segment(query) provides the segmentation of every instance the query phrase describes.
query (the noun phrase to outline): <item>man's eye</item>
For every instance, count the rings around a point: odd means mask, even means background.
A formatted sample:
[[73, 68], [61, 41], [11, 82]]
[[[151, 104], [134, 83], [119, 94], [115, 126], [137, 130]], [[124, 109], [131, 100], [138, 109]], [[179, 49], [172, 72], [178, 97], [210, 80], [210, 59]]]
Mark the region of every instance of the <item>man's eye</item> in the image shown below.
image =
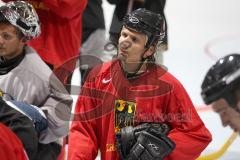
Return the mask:
[[11, 35], [7, 34], [3, 34], [2, 37], [3, 38], [6, 40], [9, 40], [13, 37]]
[[126, 33], [122, 33], [122, 36], [125, 37], [128, 35]]
[[137, 38], [133, 37], [132, 40], [133, 42], [137, 42]]

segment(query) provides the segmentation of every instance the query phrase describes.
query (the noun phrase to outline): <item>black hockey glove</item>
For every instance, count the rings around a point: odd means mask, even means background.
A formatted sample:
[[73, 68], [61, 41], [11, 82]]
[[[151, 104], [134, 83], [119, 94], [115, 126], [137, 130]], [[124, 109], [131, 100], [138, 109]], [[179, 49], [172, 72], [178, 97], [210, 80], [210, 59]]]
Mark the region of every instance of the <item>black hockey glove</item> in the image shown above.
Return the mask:
[[149, 123], [145, 123], [138, 126], [134, 127], [129, 126], [129, 127], [122, 128], [120, 133], [118, 134], [117, 135], [117, 146], [120, 156], [122, 160], [155, 160], [160, 160], [162, 159], [172, 152], [172, 151], [175, 147], [175, 143], [169, 139], [166, 135], [169, 131], [169, 127], [165, 124]]

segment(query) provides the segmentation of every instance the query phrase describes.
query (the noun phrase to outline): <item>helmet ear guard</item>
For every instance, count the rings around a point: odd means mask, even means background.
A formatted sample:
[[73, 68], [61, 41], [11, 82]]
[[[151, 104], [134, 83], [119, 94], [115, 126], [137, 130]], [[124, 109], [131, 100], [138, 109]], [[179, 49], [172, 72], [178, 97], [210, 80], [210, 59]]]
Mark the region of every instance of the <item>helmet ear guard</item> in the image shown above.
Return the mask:
[[39, 36], [41, 31], [40, 28], [40, 22], [37, 14], [35, 10], [32, 5], [24, 1], [13, 1], [15, 2], [10, 2], [3, 4], [5, 5], [0, 6], [0, 12], [9, 23], [13, 25], [21, 31], [28, 41]]
[[201, 94], [202, 98], [205, 103], [206, 104], [210, 104], [215, 101], [221, 98], [224, 98], [228, 103], [231, 107], [236, 107], [237, 100], [235, 96], [235, 92], [238, 88], [240, 91], [240, 55], [238, 54], [231, 54], [218, 60], [215, 65], [212, 66], [207, 73], [201, 87], [202, 89]]

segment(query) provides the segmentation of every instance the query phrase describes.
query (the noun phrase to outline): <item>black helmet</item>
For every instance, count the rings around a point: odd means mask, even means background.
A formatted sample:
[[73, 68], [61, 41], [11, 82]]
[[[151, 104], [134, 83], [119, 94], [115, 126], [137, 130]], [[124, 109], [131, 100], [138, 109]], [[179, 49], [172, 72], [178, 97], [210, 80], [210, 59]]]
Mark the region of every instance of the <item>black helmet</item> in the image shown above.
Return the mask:
[[237, 89], [240, 89], [240, 54], [230, 54], [220, 59], [210, 68], [205, 77], [201, 87], [202, 89], [201, 95], [203, 99], [206, 104], [209, 104], [221, 98], [222, 98], [226, 99], [230, 106], [235, 107], [237, 102], [234, 95], [234, 91]]
[[135, 10], [129, 14], [124, 17], [123, 22], [123, 26], [125, 26], [127, 28], [135, 30], [135, 31], [143, 33], [147, 35], [148, 37], [148, 42], [147, 42], [145, 47], [147, 48], [153, 44], [155, 42], [160, 41], [158, 40], [162, 41], [165, 35], [165, 21], [163, 15], [154, 13], [154, 12], [148, 10], [143, 8], [138, 8], [140, 9]]

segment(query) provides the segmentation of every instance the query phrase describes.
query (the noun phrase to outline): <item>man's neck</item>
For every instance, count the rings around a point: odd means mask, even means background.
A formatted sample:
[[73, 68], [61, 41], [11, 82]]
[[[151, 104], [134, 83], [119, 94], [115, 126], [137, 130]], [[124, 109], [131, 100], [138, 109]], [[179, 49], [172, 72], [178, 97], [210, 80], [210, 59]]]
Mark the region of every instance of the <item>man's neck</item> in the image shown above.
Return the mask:
[[123, 70], [128, 73], [133, 73], [140, 74], [146, 71], [147, 67], [146, 61], [144, 62], [140, 62], [136, 64], [137, 63], [133, 64], [135, 63], [126, 63], [123, 65], [122, 66]]
[[22, 51], [17, 53], [13, 55], [7, 56], [2, 57], [2, 58], [4, 61], [13, 59], [17, 57], [23, 53], [23, 49]]

